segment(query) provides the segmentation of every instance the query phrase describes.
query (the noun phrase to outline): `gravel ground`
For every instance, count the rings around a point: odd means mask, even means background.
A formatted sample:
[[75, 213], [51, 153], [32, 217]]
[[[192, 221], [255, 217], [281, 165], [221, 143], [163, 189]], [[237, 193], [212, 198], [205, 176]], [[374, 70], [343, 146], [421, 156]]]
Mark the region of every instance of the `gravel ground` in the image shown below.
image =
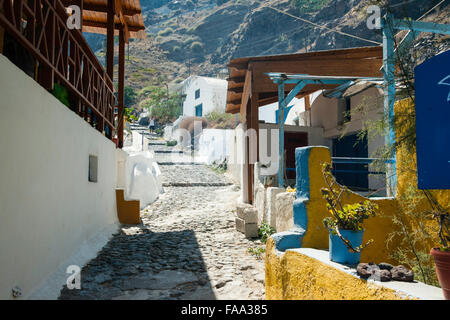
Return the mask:
[[159, 167], [161, 168], [162, 176], [163, 186], [186, 186], [190, 185], [203, 186], [222, 186], [231, 185], [231, 183], [224, 175], [220, 175], [216, 174], [213, 170], [202, 165], [163, 165]]
[[[233, 185], [222, 175], [215, 172], [203, 165], [181, 165], [172, 163], [168, 165], [160, 165], [166, 190], [158, 200], [141, 211], [142, 224], [135, 226], [123, 225], [96, 257], [83, 267], [81, 275], [81, 290], [70, 290], [65, 286], [61, 291], [60, 299], [217, 299], [264, 299], [264, 258], [259, 259], [248, 253], [248, 247], [262, 247], [260, 240], [249, 240], [235, 230], [234, 212], [239, 194], [239, 187]], [[156, 153], [157, 161], [163, 163], [167, 161], [167, 153]], [[157, 146], [159, 150], [174, 150], [168, 147]]]

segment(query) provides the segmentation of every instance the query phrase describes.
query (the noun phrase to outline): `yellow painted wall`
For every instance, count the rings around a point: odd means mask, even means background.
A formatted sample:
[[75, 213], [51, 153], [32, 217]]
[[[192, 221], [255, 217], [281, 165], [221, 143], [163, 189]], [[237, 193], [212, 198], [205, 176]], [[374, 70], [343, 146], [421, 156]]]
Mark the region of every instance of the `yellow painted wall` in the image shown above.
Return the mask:
[[266, 252], [266, 299], [271, 300], [397, 300], [402, 299], [394, 290], [369, 284], [365, 281], [344, 272], [310, 257], [297, 252], [288, 251], [281, 256], [277, 256], [275, 252], [274, 243], [273, 239], [269, 239], [267, 243]]
[[[397, 195], [396, 199], [388, 198], [381, 198], [369, 199], [379, 206], [378, 216], [367, 219], [364, 223], [364, 243], [373, 238], [373, 243], [363, 250], [361, 257], [361, 261], [378, 263], [383, 262], [395, 263], [389, 255], [389, 250], [400, 244], [399, 238], [393, 238], [388, 242], [388, 236], [395, 231], [399, 231], [399, 227], [392, 222], [393, 215], [399, 213], [399, 206], [412, 205], [411, 201], [405, 202], [398, 201], [411, 187], [417, 191], [416, 158], [415, 150], [408, 150], [402, 146], [397, 152]], [[329, 215], [326, 207], [326, 203], [321, 194], [321, 188], [326, 187], [322, 173], [322, 163], [331, 162], [330, 150], [323, 148], [312, 148], [309, 158], [310, 188], [310, 199], [307, 204], [308, 226], [303, 242], [303, 247], [320, 248], [328, 248], [328, 232], [323, 225], [323, 219]], [[428, 232], [433, 236], [425, 246], [425, 251], [429, 251], [434, 246], [438, 245], [437, 224], [433, 221], [422, 221], [427, 227]], [[432, 193], [443, 207], [450, 207], [450, 190], [433, 190]], [[343, 204], [348, 204], [370, 200], [352, 191], [349, 195], [343, 195]], [[403, 100], [396, 103], [396, 114], [400, 114], [414, 107], [410, 100]], [[424, 211], [431, 208], [425, 198], [420, 198], [415, 205], [416, 212]], [[411, 225], [417, 224], [413, 217], [405, 217], [406, 222]], [[402, 136], [404, 128], [399, 125], [397, 136]]]
[[[296, 252], [288, 252], [280, 256], [276, 256], [273, 240], [269, 238], [266, 250], [266, 299], [396, 299], [400, 298], [390, 289], [379, 289], [375, 291], [367, 286], [365, 282], [324, 264], [316, 260]], [[397, 149], [397, 197], [393, 199], [386, 198], [370, 199], [380, 207], [377, 216], [367, 219], [364, 224], [364, 242], [373, 238], [374, 242], [364, 249], [361, 255], [361, 262], [388, 262], [398, 264], [389, 256], [392, 250], [406, 245], [398, 236], [388, 241], [389, 236], [395, 231], [399, 231], [399, 226], [393, 223], [393, 216], [398, 214], [404, 207], [414, 205], [414, 212], [420, 212], [430, 208], [429, 204], [423, 197], [409, 201], [399, 201], [413, 188], [417, 193], [416, 155], [414, 150], [409, 150], [404, 146]], [[322, 249], [328, 248], [328, 232], [323, 225], [323, 218], [329, 214], [326, 208], [326, 203], [321, 194], [320, 189], [325, 186], [321, 168], [322, 163], [331, 161], [329, 149], [323, 148], [312, 148], [309, 159], [310, 187], [310, 199], [307, 203], [308, 227], [302, 243], [303, 247]], [[434, 221], [419, 220], [430, 234], [430, 238], [423, 244], [423, 249], [426, 253], [434, 246], [438, 246], [437, 226]], [[450, 207], [450, 190], [433, 190], [432, 194], [444, 208]], [[407, 110], [408, 114], [414, 106], [410, 100], [403, 100], [396, 103], [395, 108], [396, 116]], [[363, 201], [367, 199], [355, 193], [343, 197], [343, 204]], [[403, 217], [409, 227], [415, 228], [418, 224], [417, 218], [411, 215]], [[405, 126], [397, 125], [397, 138], [402, 135]]]
[[[326, 207], [326, 202], [323, 198], [320, 189], [326, 187], [321, 168], [322, 163], [331, 162], [331, 158], [329, 149], [323, 148], [312, 148], [309, 159], [310, 183], [310, 200], [307, 204], [308, 224], [307, 230], [301, 246], [320, 249], [327, 249], [329, 241], [328, 231], [324, 226], [322, 221], [325, 217], [330, 216]], [[373, 238], [374, 242], [364, 249], [361, 256], [361, 261], [374, 262], [378, 263], [383, 262], [393, 262], [388, 253], [385, 243], [388, 234], [396, 228], [392, 222], [391, 215], [396, 210], [397, 202], [393, 199], [382, 198], [384, 199], [373, 200], [379, 207], [377, 216], [367, 219], [364, 224], [364, 243]], [[342, 203], [349, 204], [364, 201], [368, 199], [358, 194], [352, 192], [342, 197]]]
[[[410, 150], [405, 147], [397, 149], [397, 175], [398, 179], [397, 186], [397, 192], [398, 206], [402, 209], [407, 209], [411, 212], [424, 212], [431, 209], [430, 205], [422, 193], [420, 192], [412, 198], [405, 199], [405, 194], [413, 192], [417, 192], [417, 164], [415, 147]], [[424, 239], [423, 249], [428, 253], [431, 248], [439, 245], [438, 234], [437, 236], [438, 226], [434, 220], [418, 219], [412, 216], [405, 219], [411, 229], [415, 229], [419, 222], [424, 224], [426, 232], [430, 234], [430, 239]], [[397, 123], [396, 127], [398, 127], [397, 134], [398, 138], [405, 134], [405, 126], [402, 119], [402, 115], [411, 114], [414, 105], [409, 98], [396, 103], [395, 107], [395, 111], [398, 118], [402, 123]], [[446, 210], [450, 209], [450, 190], [428, 190], [439, 203]]]

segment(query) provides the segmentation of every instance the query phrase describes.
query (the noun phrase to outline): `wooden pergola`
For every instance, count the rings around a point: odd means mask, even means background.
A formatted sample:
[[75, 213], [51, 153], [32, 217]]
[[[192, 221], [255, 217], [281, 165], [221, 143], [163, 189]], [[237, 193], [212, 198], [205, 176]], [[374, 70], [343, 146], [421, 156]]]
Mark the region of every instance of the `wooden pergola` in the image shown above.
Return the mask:
[[128, 43], [130, 38], [145, 38], [145, 27], [139, 0], [61, 0], [65, 7], [76, 5], [81, 8], [82, 16], [81, 26], [83, 32], [105, 34], [107, 38], [106, 66], [106, 70], [109, 77], [114, 81], [114, 36], [119, 35], [119, 54], [118, 77], [118, 123], [117, 127], [118, 143], [119, 148], [123, 148], [123, 125], [124, 103], [125, 56], [125, 43]]
[[[257, 137], [257, 152], [259, 158], [259, 127], [258, 108], [271, 103], [278, 102], [279, 98], [278, 85], [269, 78], [268, 73], [301, 74], [320, 76], [375, 77], [382, 77], [380, 70], [383, 64], [383, 50], [381, 46], [375, 47], [367, 47], [284, 55], [239, 58], [231, 60], [228, 66], [229, 72], [226, 112], [233, 114], [241, 113], [241, 118], [247, 129], [255, 129]], [[253, 176], [254, 164], [249, 162], [249, 143], [246, 143], [246, 155], [244, 180], [247, 186], [246, 198], [248, 203], [253, 203]], [[336, 88], [338, 84], [315, 83], [306, 85], [296, 94], [296, 98], [305, 98], [307, 109], [309, 105], [308, 96], [318, 90]], [[285, 84], [284, 89], [286, 95], [294, 88], [295, 84]]]

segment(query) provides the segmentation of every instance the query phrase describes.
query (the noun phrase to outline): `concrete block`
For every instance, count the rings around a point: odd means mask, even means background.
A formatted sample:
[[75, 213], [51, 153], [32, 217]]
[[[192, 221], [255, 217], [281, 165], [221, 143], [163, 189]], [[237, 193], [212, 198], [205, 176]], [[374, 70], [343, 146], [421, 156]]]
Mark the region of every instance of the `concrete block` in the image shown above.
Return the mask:
[[262, 184], [260, 184], [260, 186], [255, 188], [254, 199], [254, 205], [256, 209], [257, 217], [258, 221], [258, 225], [260, 225], [264, 222], [266, 222], [265, 210], [266, 204], [266, 192]]
[[249, 207], [241, 211], [238, 211], [237, 217], [240, 219], [244, 220], [247, 223], [257, 223], [258, 221], [258, 212], [256, 208], [252, 207]]
[[[265, 210], [266, 210], [265, 216], [270, 226], [276, 228], [277, 226], [277, 214], [278, 212], [276, 206], [276, 196], [281, 193], [286, 191], [285, 190], [284, 188], [272, 187], [268, 187], [266, 193], [267, 191], [266, 200], [266, 206]], [[285, 230], [281, 230], [279, 231], [283, 231]]]
[[236, 230], [243, 233], [245, 232], [245, 222], [244, 220], [237, 217], [236, 218], [235, 220], [236, 224]]
[[273, 219], [275, 222], [275, 228], [277, 232], [289, 231], [294, 225], [294, 219], [293, 221], [294, 213], [293, 205], [296, 198], [296, 194], [292, 192], [280, 192], [275, 197], [275, 210], [272, 211]]
[[240, 217], [243, 213], [244, 210], [249, 208], [253, 208], [253, 206], [249, 204], [243, 203], [239, 203], [236, 208], [238, 217]]
[[246, 223], [244, 219], [236, 218], [236, 230], [244, 234], [246, 238], [254, 238], [258, 237], [258, 227], [257, 223]]

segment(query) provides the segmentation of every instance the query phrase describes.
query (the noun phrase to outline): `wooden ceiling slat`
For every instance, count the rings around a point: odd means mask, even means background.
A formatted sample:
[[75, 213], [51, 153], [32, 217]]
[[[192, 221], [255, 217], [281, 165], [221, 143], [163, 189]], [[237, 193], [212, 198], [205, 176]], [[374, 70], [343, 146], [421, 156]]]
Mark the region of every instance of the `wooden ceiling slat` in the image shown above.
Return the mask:
[[[89, 21], [84, 21], [83, 24], [87, 27], [101, 28], [104, 29], [106, 28], [106, 22], [92, 21], [91, 21], [87, 20]], [[128, 29], [131, 31], [135, 32], [139, 31], [144, 30], [141, 26], [132, 25], [128, 24]], [[115, 23], [115, 29], [118, 30], [120, 29], [121, 24], [119, 23]]]
[[[145, 38], [145, 26], [143, 20], [142, 12], [139, 0], [113, 0], [116, 1], [115, 34], [118, 34], [118, 30], [123, 26], [128, 31], [127, 36], [134, 38]], [[107, 0], [83, 0], [83, 32], [106, 34], [107, 12]], [[77, 1], [69, 0], [61, 0], [66, 7], [77, 3]]]

